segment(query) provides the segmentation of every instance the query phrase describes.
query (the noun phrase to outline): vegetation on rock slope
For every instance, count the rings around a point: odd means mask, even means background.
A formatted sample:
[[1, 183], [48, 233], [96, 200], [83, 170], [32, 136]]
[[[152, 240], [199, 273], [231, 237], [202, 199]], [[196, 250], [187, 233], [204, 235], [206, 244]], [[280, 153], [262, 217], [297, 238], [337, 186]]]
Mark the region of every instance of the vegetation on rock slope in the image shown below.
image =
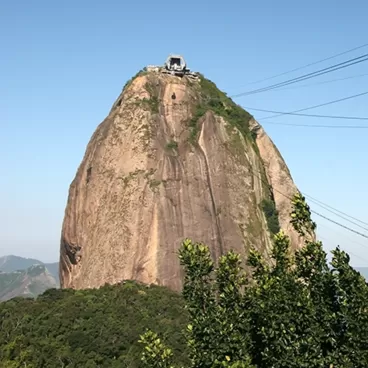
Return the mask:
[[275, 234], [279, 232], [280, 231], [280, 227], [278, 215], [278, 212], [276, 208], [275, 203], [272, 199], [264, 199], [261, 204], [262, 205], [262, 209], [265, 215], [268, 227], [271, 233], [271, 234]]
[[198, 121], [207, 111], [211, 110], [218, 116], [223, 117], [226, 121], [239, 130], [245, 139], [250, 138], [252, 142], [254, 137], [250, 134], [249, 126], [249, 122], [252, 117], [250, 114], [241, 107], [232, 101], [224, 92], [220, 91], [214, 83], [201, 75], [199, 85], [198, 91], [200, 99], [199, 103], [195, 107], [192, 119], [189, 123], [189, 126], [191, 130], [190, 140], [192, 143], [196, 142], [198, 131]]
[[[200, 101], [194, 110], [193, 116], [189, 123], [190, 133], [190, 143], [195, 144], [197, 140], [199, 130], [198, 121], [206, 112], [210, 110], [216, 115], [225, 119], [232, 127], [237, 129], [243, 137], [246, 142], [253, 147], [261, 160], [257, 144], [255, 142], [256, 135], [249, 130], [249, 123], [253, 116], [236, 103], [223, 92], [211, 81], [201, 75], [199, 90]], [[269, 184], [263, 166], [259, 173], [254, 174], [261, 175], [264, 188], [265, 197], [261, 204], [262, 209], [265, 215], [268, 227], [271, 234], [276, 234], [280, 229], [278, 215], [273, 196], [272, 189]], [[244, 149], [240, 142], [240, 150], [244, 154]], [[233, 145], [239, 146], [239, 142], [233, 142]], [[234, 147], [238, 151], [239, 147]], [[254, 170], [257, 168], [250, 168]]]

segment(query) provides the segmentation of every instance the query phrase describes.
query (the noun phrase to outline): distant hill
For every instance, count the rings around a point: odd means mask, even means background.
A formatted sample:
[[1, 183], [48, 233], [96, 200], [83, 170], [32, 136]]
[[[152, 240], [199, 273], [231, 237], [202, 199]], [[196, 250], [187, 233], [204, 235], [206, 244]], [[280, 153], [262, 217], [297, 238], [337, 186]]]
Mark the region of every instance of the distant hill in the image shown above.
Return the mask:
[[19, 257], [19, 256], [11, 255], [0, 257], [0, 301], [7, 300], [17, 296], [34, 297], [42, 293], [49, 288], [59, 288], [59, 274], [58, 270], [59, 266], [58, 262], [50, 263], [44, 263], [36, 259]]
[[19, 296], [24, 297], [35, 297], [51, 288], [58, 288], [59, 284], [55, 278], [46, 267], [45, 265], [39, 264], [35, 264], [26, 269], [10, 272], [0, 272], [0, 301], [5, 301]]
[[44, 263], [44, 265], [47, 269], [53, 276], [57, 282], [58, 286], [59, 284], [59, 262], [55, 262], [53, 263]]
[[22, 271], [34, 265], [44, 265], [57, 281], [57, 284], [59, 284], [59, 262], [49, 263], [45, 263], [36, 259], [31, 258], [27, 258], [11, 255], [6, 256], [0, 257], [0, 272], [8, 273], [21, 270]]
[[19, 257], [20, 256], [8, 255], [10, 256], [6, 256], [0, 257], [0, 271], [5, 272], [12, 272], [20, 270], [24, 270], [28, 268], [33, 265], [40, 264], [44, 264], [40, 261], [35, 259]]

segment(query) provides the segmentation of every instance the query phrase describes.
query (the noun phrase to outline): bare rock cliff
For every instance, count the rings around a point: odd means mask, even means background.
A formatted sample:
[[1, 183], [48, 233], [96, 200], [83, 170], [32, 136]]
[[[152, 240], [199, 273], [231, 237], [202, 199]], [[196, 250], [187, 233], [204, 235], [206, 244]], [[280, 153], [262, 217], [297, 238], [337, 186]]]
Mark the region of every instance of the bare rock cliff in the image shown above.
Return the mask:
[[[106, 283], [115, 283], [125, 279], [133, 279], [146, 283], [156, 283], [180, 291], [182, 278], [177, 252], [183, 239], [187, 237], [208, 244], [215, 259], [232, 248], [245, 256], [249, 247], [255, 246], [267, 256], [272, 232], [277, 231], [277, 220], [291, 237], [293, 249], [300, 247], [301, 241], [289, 225], [290, 201], [279, 192], [292, 196], [296, 188], [284, 161], [273, 143], [256, 121], [245, 111], [235, 104], [211, 82], [201, 77], [199, 81], [151, 72], [141, 72], [127, 84], [105, 120], [98, 126], [89, 143], [83, 160], [71, 185], [62, 230], [60, 258], [60, 278], [62, 287], [81, 288], [98, 287]], [[262, 210], [266, 202], [268, 210]]]

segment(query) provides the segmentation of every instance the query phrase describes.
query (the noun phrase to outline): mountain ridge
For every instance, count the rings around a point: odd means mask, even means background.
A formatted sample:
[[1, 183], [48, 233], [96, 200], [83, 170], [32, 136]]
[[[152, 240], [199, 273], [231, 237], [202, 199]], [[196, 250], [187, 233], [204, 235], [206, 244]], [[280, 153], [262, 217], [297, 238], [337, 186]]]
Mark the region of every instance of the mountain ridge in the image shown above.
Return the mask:
[[27, 258], [11, 255], [0, 257], [0, 301], [5, 301], [19, 296], [28, 297], [36, 297], [41, 294], [46, 290], [50, 288], [59, 288], [60, 284], [58, 273], [58, 262], [52, 263], [44, 263], [36, 259], [31, 258]]
[[0, 301], [5, 301], [17, 297], [29, 297], [33, 298], [38, 296], [48, 289], [53, 288], [58, 288], [58, 285], [55, 279], [44, 265], [36, 264], [24, 270], [20, 270], [7, 273], [1, 272], [0, 275]]
[[25, 257], [13, 255], [7, 255], [3, 256], [0, 256], [0, 271], [5, 272], [13, 272], [19, 270], [23, 270], [32, 266], [36, 264], [45, 265], [53, 276], [58, 279], [58, 267], [59, 263], [58, 261], [54, 262], [44, 262], [34, 258]]
[[36, 259], [18, 256], [12, 255], [6, 255], [0, 257], [0, 271], [7, 272], [11, 272], [19, 270], [22, 270], [31, 266], [34, 264], [42, 264], [42, 262]]

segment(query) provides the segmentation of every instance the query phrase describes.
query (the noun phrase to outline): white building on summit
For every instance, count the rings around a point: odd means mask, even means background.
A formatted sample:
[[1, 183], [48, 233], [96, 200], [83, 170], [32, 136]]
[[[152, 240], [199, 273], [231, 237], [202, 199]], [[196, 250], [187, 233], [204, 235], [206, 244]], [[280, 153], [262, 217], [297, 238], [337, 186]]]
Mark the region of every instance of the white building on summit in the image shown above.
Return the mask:
[[186, 61], [183, 56], [174, 54], [168, 56], [163, 67], [161, 66], [150, 65], [146, 67], [146, 71], [162, 72], [161, 73], [169, 74], [177, 76], [181, 76], [181, 77], [185, 75], [190, 77], [197, 78], [199, 73], [191, 72], [187, 67]]
[[186, 69], [186, 63], [183, 57], [179, 55], [170, 55], [167, 59], [165, 63], [165, 65], [166, 69], [172, 71], [176, 72], [180, 72], [185, 73]]

